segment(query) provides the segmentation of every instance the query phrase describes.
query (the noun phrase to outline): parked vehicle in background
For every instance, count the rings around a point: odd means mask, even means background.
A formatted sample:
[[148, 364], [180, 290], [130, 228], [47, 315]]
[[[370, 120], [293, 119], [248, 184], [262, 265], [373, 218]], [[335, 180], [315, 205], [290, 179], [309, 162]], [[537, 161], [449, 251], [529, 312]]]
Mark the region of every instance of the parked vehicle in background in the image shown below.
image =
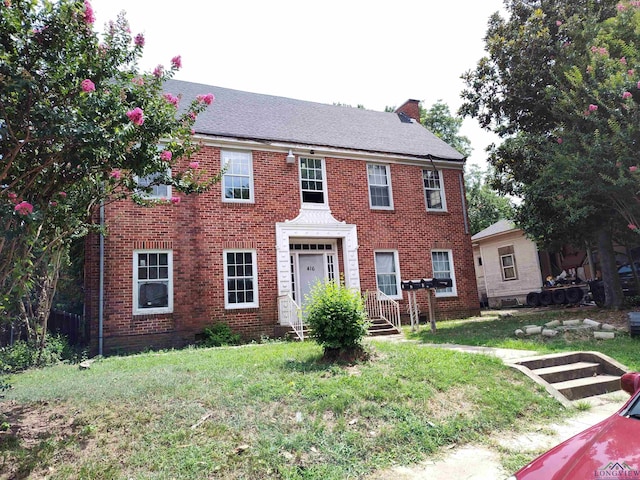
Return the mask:
[[640, 406], [640, 372], [626, 373], [621, 378], [622, 388], [632, 396], [620, 410], [601, 422], [587, 429], [546, 452], [521, 469], [506, 480], [584, 480], [589, 479], [620, 478], [640, 480]]

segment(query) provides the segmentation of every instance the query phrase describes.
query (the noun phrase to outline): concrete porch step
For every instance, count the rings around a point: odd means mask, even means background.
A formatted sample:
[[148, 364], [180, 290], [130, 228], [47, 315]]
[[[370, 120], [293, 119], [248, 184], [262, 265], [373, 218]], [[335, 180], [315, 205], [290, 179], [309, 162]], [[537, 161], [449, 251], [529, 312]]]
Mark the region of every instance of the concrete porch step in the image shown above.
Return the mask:
[[550, 384], [567, 398], [571, 401], [602, 394], [609, 393], [620, 390], [620, 376], [602, 374], [591, 377], [578, 378]]
[[532, 372], [551, 384], [586, 377], [592, 377], [598, 374], [600, 364], [596, 362], [576, 362], [566, 364], [536, 369], [532, 370]]

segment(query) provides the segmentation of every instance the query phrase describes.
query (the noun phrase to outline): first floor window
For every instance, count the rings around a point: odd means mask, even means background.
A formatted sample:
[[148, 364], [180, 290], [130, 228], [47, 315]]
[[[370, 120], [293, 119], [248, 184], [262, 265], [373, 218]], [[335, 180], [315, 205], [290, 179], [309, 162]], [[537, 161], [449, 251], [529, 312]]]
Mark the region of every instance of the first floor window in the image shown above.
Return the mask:
[[254, 250], [224, 250], [225, 288], [225, 307], [229, 309], [248, 308], [258, 308], [257, 270], [256, 253]]
[[452, 287], [440, 288], [436, 289], [436, 296], [456, 296], [456, 285], [453, 265], [452, 254], [450, 250], [440, 250], [438, 251], [432, 251], [432, 256], [433, 278], [450, 278], [452, 281]]
[[517, 279], [517, 275], [515, 259], [513, 246], [508, 246], [506, 247], [502, 247], [498, 249], [503, 280], [513, 280]]
[[383, 251], [375, 253], [376, 280], [378, 289], [390, 297], [401, 298], [400, 287], [399, 288], [400, 278], [398, 264], [398, 256], [396, 251]]
[[172, 250], [146, 250], [134, 252], [134, 314], [171, 313], [173, 308], [172, 261]]

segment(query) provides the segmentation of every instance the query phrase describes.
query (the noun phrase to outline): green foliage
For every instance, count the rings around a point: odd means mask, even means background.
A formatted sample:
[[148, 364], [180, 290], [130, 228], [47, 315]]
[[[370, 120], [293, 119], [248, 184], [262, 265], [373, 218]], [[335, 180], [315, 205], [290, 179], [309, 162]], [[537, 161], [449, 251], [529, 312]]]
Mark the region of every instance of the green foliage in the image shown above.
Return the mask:
[[217, 322], [205, 328], [202, 335], [202, 339], [199, 343], [200, 346], [207, 347], [214, 347], [230, 345], [239, 345], [241, 342], [241, 337], [238, 333], [234, 333], [229, 325], [221, 322]]
[[46, 335], [45, 344], [41, 354], [39, 352], [41, 347], [33, 341], [26, 341], [20, 340], [9, 346], [0, 347], [0, 372], [9, 373], [21, 371], [33, 367], [40, 367], [57, 363], [66, 360], [72, 360], [76, 358], [75, 352], [68, 344], [66, 337], [59, 335]]
[[[170, 67], [159, 66], [152, 73], [137, 70], [144, 46], [143, 35], [132, 35], [124, 15], [111, 22], [103, 35], [97, 35], [93, 25], [94, 17], [90, 2], [81, 0], [4, 1], [0, 9], [0, 233], [0, 313], [10, 320], [21, 316], [32, 337], [43, 323], [56, 287], [60, 266], [67, 257], [72, 241], [98, 229], [90, 220], [99, 203], [136, 196], [137, 178], [153, 175], [183, 194], [203, 192], [220, 178], [181, 163], [198, 149], [191, 132], [197, 116], [214, 99], [205, 92], [191, 103], [178, 106], [180, 99], [163, 92], [163, 84], [181, 68], [181, 57], [172, 57]], [[74, 304], [76, 297], [63, 300]], [[170, 168], [171, 176], [162, 176]]]
[[498, 192], [491, 188], [489, 181], [491, 177], [493, 169], [489, 167], [484, 171], [472, 165], [469, 171], [465, 173], [466, 194], [468, 211], [471, 233], [473, 235], [502, 219], [513, 219], [514, 215], [514, 207], [511, 202], [507, 197], [498, 195]]
[[462, 125], [463, 119], [452, 115], [448, 106], [440, 100], [439, 100], [428, 109], [423, 109], [420, 105], [420, 111], [421, 123], [431, 132], [457, 150], [466, 157], [470, 155], [472, 149], [468, 138], [459, 134], [459, 131]]
[[359, 293], [348, 288], [336, 280], [327, 282], [318, 282], [312, 289], [305, 308], [305, 319], [316, 341], [326, 349], [352, 349], [360, 346], [363, 338], [367, 333], [368, 324], [363, 300]]

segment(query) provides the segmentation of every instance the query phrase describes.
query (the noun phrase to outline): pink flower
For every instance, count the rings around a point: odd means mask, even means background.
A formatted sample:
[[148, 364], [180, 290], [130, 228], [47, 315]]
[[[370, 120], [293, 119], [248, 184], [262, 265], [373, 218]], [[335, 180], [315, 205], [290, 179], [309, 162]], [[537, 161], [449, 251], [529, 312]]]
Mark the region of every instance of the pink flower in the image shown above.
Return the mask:
[[140, 33], [135, 36], [134, 41], [135, 46], [142, 47], [145, 45], [145, 40], [144, 35]]
[[176, 108], [178, 105], [179, 101], [178, 97], [175, 96], [170, 93], [165, 93], [163, 96], [164, 99], [169, 103], [175, 106]]
[[95, 91], [95, 85], [90, 79], [86, 79], [81, 82], [81, 87], [83, 92], [87, 92], [87, 93]]
[[635, 72], [634, 71], [633, 69], [629, 69], [627, 72], [627, 73], [629, 76], [633, 76]]
[[632, 95], [629, 91], [625, 91], [622, 95], [622, 99], [625, 100], [631, 97], [632, 97]]
[[132, 83], [133, 83], [136, 85], [143, 86], [144, 84], [144, 79], [141, 77], [135, 77], [132, 79]]
[[556, 22], [556, 26], [558, 26], [558, 27], [562, 25], [562, 21], [558, 20]]
[[199, 168], [199, 162], [197, 161], [193, 161], [189, 163], [189, 167], [195, 170]]
[[25, 216], [31, 214], [33, 211], [33, 206], [29, 203], [25, 201], [22, 201], [15, 206], [14, 210], [19, 214]]
[[178, 69], [182, 68], [181, 57], [179, 54], [178, 56], [174, 56], [171, 60], [171, 65], [172, 63], [173, 68]]
[[91, 5], [89, 1], [85, 0], [84, 3], [85, 10], [84, 11], [84, 20], [86, 24], [91, 25], [94, 23], [95, 19], [94, 13]]
[[170, 201], [171, 201], [172, 204], [176, 205], [180, 203], [181, 202], [181, 198], [176, 196], [172, 196]]
[[640, 89], [640, 81], [638, 81], [637, 86], [638, 89]]
[[9, 201], [10, 199], [13, 203], [17, 198], [17, 194], [16, 194], [13, 192], [9, 192], [8, 195]]
[[620, 59], [620, 63], [622, 63], [624, 65], [628, 64], [627, 63], [626, 57], [621, 57]]
[[635, 224], [631, 223], [629, 223], [628, 226], [629, 229], [633, 230], [637, 230], [638, 228]]
[[598, 106], [594, 104], [590, 104], [588, 107], [589, 112], [593, 112], [597, 110], [598, 110]]
[[164, 67], [161, 65], [157, 65], [154, 70], [153, 73], [153, 74], [156, 78], [160, 78], [163, 74], [164, 70]]
[[215, 98], [215, 96], [211, 93], [209, 93], [205, 95], [201, 94], [196, 97], [199, 102], [202, 102], [208, 105], [212, 103]]
[[189, 114], [188, 115], [191, 120], [195, 121], [197, 117], [197, 116], [195, 112], [189, 112]]
[[618, 3], [616, 6], [616, 10], [617, 8], [618, 12], [622, 12], [626, 10], [627, 8], [627, 6], [622, 3]]
[[160, 155], [160, 159], [164, 161], [170, 161], [172, 158], [172, 152], [169, 150], [164, 150]]
[[58, 205], [56, 201], [52, 201], [51, 200], [50, 205], [54, 207]]
[[141, 108], [137, 107], [128, 111], [126, 114], [130, 121], [136, 125], [141, 126], [144, 122], [144, 114]]
[[63, 191], [61, 191], [57, 194], [60, 196], [64, 198], [68, 197], [67, 196], [67, 193]]
[[115, 169], [110, 173], [110, 177], [116, 179], [114, 180], [119, 180], [121, 177], [121, 172], [119, 169]]
[[637, 171], [638, 167], [636, 166], [630, 166], [629, 169], [630, 173], [631, 171], [632, 173]]
[[563, 140], [561, 137], [558, 137], [557, 139], [557, 143], [560, 144], [562, 144]]

